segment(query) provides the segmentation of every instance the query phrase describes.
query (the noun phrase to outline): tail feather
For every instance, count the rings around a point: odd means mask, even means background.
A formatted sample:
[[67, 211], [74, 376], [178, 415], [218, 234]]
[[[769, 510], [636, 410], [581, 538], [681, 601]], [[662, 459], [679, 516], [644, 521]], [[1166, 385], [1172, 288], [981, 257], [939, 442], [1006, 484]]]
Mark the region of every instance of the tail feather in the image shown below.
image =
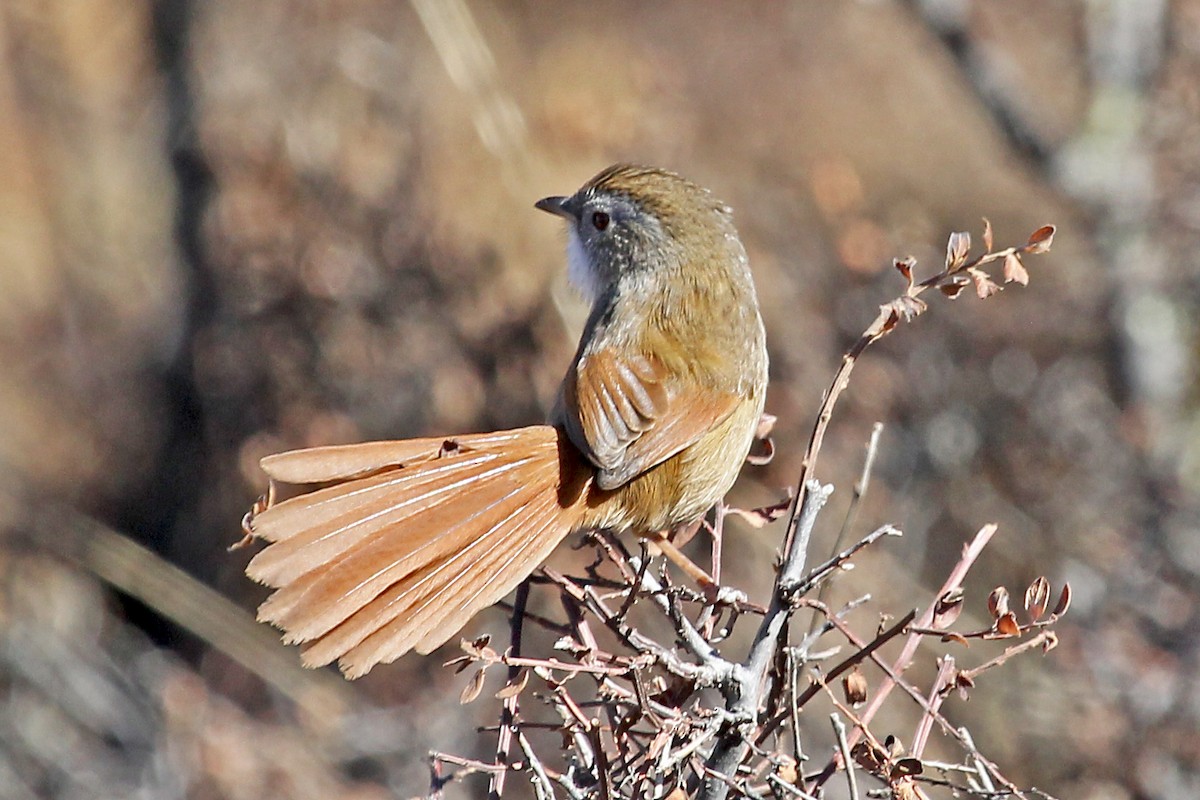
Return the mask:
[[[324, 634], [421, 566], [448, 558], [470, 546], [480, 530], [487, 530], [513, 503], [522, 487], [498, 469], [471, 475], [472, 482], [459, 487], [454, 503], [436, 507], [422, 506], [417, 513], [382, 513], [378, 527], [380, 534], [367, 540], [355, 536], [356, 541], [335, 559], [305, 573], [280, 590], [260, 608], [260, 618], [286, 628], [290, 641], [306, 641]], [[354, 535], [347, 529], [343, 535]]]
[[475, 453], [467, 460], [459, 460], [452, 464], [439, 461], [426, 461], [389, 468], [380, 473], [332, 485], [273, 505], [254, 518], [254, 535], [272, 542], [290, 541], [292, 547], [303, 547], [319, 538], [322, 523], [334, 523], [343, 518], [361, 518], [380, 497], [389, 495], [401, 483], [405, 489], [414, 489], [420, 485], [447, 481], [447, 473], [458, 471], [473, 464], [481, 464], [496, 458], [495, 454]]
[[[549, 498], [530, 492], [515, 501], [512, 511], [466, 547], [413, 573], [306, 650], [303, 659], [312, 666], [327, 663], [342, 652], [341, 666], [348, 675], [357, 675], [379, 661], [390, 661], [416, 646], [422, 652], [429, 652], [454, 635], [474, 613], [495, 603], [538, 565], [524, 560], [518, 563], [506, 557], [512, 550], [536, 550], [546, 556], [570, 529], [561, 524], [561, 510]], [[481, 584], [490, 588], [490, 593], [479, 592]]]
[[364, 476], [389, 467], [406, 466], [436, 458], [450, 441], [460, 449], [478, 449], [493, 448], [518, 439], [529, 428], [478, 434], [470, 434], [452, 437], [437, 437], [324, 446], [289, 451], [268, 456], [261, 460], [261, 466], [268, 476], [278, 482], [297, 485], [341, 481]]
[[[276, 508], [299, 505], [293, 526], [313, 525], [263, 551], [247, 568], [251, 577], [281, 589], [261, 611], [268, 621], [286, 622], [274, 616], [284, 613], [296, 598], [321, 581], [336, 583], [346, 575], [361, 574], [364, 578], [374, 575], [369, 563], [402, 568], [406, 558], [418, 558], [427, 546], [453, 547], [452, 534], [456, 513], [460, 523], [470, 518], [472, 509], [485, 508], [489, 502], [498, 502], [509, 488], [495, 477], [502, 464], [481, 464], [474, 457], [460, 462], [428, 463], [396, 471], [396, 476], [372, 490], [370, 504], [359, 504], [328, 521], [320, 512], [326, 503], [338, 503], [338, 497], [320, 497], [326, 490], [287, 501]], [[407, 531], [404, 538], [380, 534], [409, 520], [419, 520], [421, 524]], [[303, 519], [309, 496], [313, 498], [313, 522]], [[427, 480], [431, 466], [439, 471], [438, 480]], [[335, 488], [354, 492], [357, 481]], [[498, 456], [484, 456], [490, 463], [500, 460]], [[268, 516], [274, 509], [268, 509], [261, 516]]]
[[334, 447], [312, 456], [301, 450], [271, 464], [271, 476], [284, 476], [290, 482], [338, 482], [269, 507], [251, 520], [253, 533], [271, 542], [246, 568], [251, 577], [278, 589], [260, 608], [259, 617], [284, 629], [286, 641], [307, 643], [303, 661], [313, 667], [338, 659], [345, 674], [356, 678], [377, 663], [391, 661], [413, 648], [427, 653], [454, 635], [476, 612], [496, 602], [526, 577], [583, 518], [587, 476], [561, 432], [546, 425], [454, 440], [456, 446], [444, 447], [445, 439], [390, 443], [392, 453], [417, 459], [400, 465], [377, 445]]

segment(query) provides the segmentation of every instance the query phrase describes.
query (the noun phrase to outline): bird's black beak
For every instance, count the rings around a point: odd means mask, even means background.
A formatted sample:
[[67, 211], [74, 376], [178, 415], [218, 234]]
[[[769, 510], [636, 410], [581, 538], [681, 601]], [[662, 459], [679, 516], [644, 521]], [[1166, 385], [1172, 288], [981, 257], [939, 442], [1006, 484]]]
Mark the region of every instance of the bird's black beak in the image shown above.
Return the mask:
[[562, 196], [552, 196], [541, 199], [534, 204], [536, 208], [569, 219], [576, 219], [573, 209], [568, 205], [571, 198]]

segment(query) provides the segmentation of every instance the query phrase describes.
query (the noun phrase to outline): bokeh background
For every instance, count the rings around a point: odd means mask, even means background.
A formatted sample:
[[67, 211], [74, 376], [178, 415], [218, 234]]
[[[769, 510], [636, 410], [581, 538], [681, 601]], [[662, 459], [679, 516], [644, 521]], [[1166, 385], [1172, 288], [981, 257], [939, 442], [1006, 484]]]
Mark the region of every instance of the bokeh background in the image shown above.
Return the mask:
[[[820, 477], [839, 486], [815, 546], [831, 548], [874, 420], [886, 425], [861, 528], [893, 521], [906, 535], [866, 556], [833, 593], [845, 599], [869, 590], [892, 611], [925, 604], [970, 535], [992, 520], [1001, 531], [968, 583], [968, 623], [982, 624], [986, 592], [1004, 583], [1017, 595], [1039, 573], [1075, 589], [1060, 648], [985, 675], [970, 702], [946, 705], [1015, 781], [1064, 797], [1103, 800], [1200, 796], [1200, 437], [1196, 318], [1200, 297], [1200, 1], [1184, 0], [945, 0], [748, 4], [548, 3], [471, 0], [255, 0], [5, 0], [0, 6], [0, 746], [0, 797], [404, 797], [426, 792], [430, 747], [488, 757], [490, 705], [457, 705], [463, 678], [415, 656], [349, 685], [331, 672], [309, 673], [251, 614], [264, 592], [241, 577], [247, 551], [229, 553], [243, 512], [263, 487], [256, 458], [283, 447], [524, 425], [544, 417], [584, 314], [562, 278], [562, 231], [531, 202], [571, 190], [611, 161], [666, 165], [707, 185], [733, 206], [755, 270], [770, 336], [777, 458], [768, 468], [749, 468], [733, 500], [770, 503], [793, 481], [817, 405], [842, 352], [901, 285], [889, 259], [912, 253], [927, 274], [939, 265], [947, 233], [993, 223], [998, 245], [1017, 243], [1044, 222], [1060, 226], [1052, 254], [1029, 260], [1033, 283], [982, 303], [964, 294], [872, 350], [860, 365], [827, 441]], [[779, 532], [735, 525], [729, 581], [765, 588]], [[995, 653], [982, 645], [958, 654], [964, 667]], [[504, 625], [491, 611], [472, 630]]]

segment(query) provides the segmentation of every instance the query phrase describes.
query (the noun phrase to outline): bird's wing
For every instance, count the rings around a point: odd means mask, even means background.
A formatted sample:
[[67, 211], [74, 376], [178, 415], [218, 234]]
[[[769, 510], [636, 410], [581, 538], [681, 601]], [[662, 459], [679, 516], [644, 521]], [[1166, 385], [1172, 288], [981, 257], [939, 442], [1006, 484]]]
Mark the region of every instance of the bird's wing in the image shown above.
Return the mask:
[[561, 416], [570, 438], [598, 468], [597, 486], [607, 490], [617, 488], [636, 476], [680, 452], [724, 420], [735, 410], [739, 398], [734, 394], [690, 383], [686, 386], [672, 380], [659, 361], [645, 356], [620, 354], [610, 349], [590, 354], [580, 359], [564, 380]]

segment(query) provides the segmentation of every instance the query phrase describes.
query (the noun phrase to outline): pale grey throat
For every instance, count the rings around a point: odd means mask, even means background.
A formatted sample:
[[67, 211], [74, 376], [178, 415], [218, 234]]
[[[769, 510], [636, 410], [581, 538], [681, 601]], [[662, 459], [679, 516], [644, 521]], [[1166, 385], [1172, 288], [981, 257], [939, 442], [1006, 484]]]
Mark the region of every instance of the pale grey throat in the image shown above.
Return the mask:
[[568, 226], [567, 254], [568, 280], [589, 304], [594, 302], [600, 291], [600, 278], [583, 244], [574, 224]]

